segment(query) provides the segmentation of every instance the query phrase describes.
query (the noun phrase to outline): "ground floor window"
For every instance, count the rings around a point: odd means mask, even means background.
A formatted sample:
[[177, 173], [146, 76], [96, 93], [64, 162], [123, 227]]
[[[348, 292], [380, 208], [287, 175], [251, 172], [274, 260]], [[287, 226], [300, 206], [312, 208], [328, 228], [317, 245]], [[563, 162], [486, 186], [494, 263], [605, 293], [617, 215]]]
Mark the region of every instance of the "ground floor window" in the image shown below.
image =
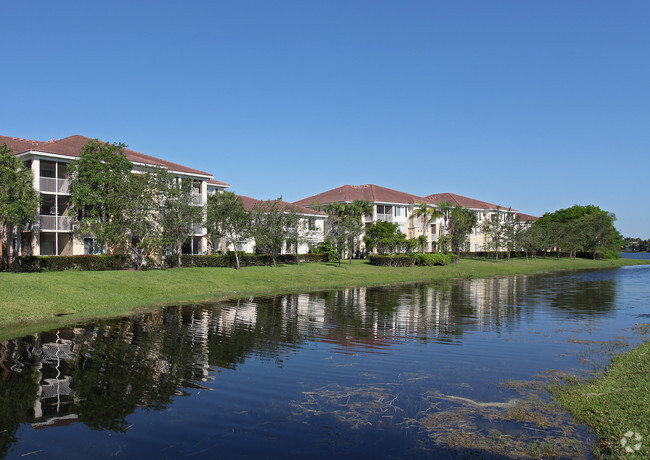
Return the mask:
[[95, 238], [89, 237], [83, 239], [84, 245], [84, 255], [99, 255], [104, 253], [103, 245], [100, 245]]
[[475, 243], [475, 252], [479, 252], [480, 250], [480, 245], [479, 243]]
[[182, 255], [200, 255], [202, 250], [201, 242], [202, 238], [201, 236], [195, 236], [187, 240], [182, 246]]

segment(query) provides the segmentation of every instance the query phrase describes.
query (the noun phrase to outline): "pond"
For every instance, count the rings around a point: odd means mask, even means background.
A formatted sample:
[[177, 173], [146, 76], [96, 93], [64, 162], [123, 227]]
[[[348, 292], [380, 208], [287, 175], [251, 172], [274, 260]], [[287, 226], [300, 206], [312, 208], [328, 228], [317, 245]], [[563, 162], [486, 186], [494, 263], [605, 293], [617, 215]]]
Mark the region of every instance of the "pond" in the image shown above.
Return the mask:
[[448, 282], [443, 284], [372, 288], [243, 299], [206, 305], [171, 307], [123, 319], [102, 321], [17, 338], [0, 344], [0, 457], [71, 458], [105, 457], [292, 458], [431, 458], [519, 458], [549, 455], [589, 459], [594, 438], [584, 426], [576, 425], [568, 414], [546, 403], [545, 383], [565, 379], [567, 372], [582, 374], [601, 369], [613, 356], [647, 337], [650, 314], [650, 266], [634, 266], [621, 269]]

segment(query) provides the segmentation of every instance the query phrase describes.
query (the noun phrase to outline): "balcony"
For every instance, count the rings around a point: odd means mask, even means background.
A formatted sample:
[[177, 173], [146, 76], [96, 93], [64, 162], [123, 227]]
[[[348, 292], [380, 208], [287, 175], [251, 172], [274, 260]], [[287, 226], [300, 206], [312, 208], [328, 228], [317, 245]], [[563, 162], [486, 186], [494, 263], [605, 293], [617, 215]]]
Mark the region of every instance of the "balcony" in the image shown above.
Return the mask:
[[64, 231], [68, 232], [73, 230], [73, 218], [64, 216], [40, 215], [40, 226], [41, 230], [60, 231]]
[[381, 214], [377, 213], [377, 221], [392, 222], [393, 222], [393, 215], [391, 214]]
[[40, 191], [43, 192], [49, 193], [70, 194], [70, 179], [60, 179], [45, 177], [40, 177]]
[[203, 205], [203, 198], [201, 194], [192, 193], [191, 202], [194, 205]]

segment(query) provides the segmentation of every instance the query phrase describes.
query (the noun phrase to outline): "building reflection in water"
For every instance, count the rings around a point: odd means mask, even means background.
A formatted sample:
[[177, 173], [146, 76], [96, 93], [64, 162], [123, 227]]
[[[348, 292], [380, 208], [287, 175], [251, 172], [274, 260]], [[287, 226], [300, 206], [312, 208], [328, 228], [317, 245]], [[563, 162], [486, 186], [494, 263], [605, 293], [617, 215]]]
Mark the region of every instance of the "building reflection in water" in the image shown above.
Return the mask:
[[[93, 429], [126, 430], [126, 417], [138, 408], [163, 409], [177, 396], [187, 396], [194, 390], [211, 388], [206, 384], [224, 369], [235, 369], [251, 356], [280, 361], [311, 341], [329, 344], [335, 352], [389, 352], [391, 346], [415, 338], [419, 341], [454, 345], [462, 343], [465, 334], [479, 331], [497, 333], [517, 329], [520, 322], [532, 320], [541, 304], [564, 314], [607, 315], [615, 308], [615, 286], [605, 279], [585, 287], [576, 283], [573, 290], [546, 288], [545, 295], [540, 297], [537, 277], [511, 277], [461, 281], [430, 285], [383, 288], [354, 288], [338, 291], [243, 299], [208, 305], [170, 307], [120, 320], [106, 321], [5, 341], [0, 346], [0, 392], [5, 414], [0, 417], [0, 457], [15, 440], [18, 424], [27, 423], [34, 428], [51, 427], [81, 421]], [[586, 297], [577, 294], [586, 290], [592, 293]]]

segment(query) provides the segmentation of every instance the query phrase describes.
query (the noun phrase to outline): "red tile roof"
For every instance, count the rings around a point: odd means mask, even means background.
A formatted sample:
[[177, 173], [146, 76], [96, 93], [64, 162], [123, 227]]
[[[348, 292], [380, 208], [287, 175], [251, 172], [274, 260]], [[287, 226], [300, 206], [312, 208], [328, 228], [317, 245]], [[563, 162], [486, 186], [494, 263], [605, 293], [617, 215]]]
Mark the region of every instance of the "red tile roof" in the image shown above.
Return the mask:
[[[36, 141], [0, 136], [0, 143], [4, 142], [12, 148], [14, 154], [18, 154], [30, 151], [63, 155], [65, 156], [78, 157], [81, 150], [91, 139], [80, 135], [74, 135], [58, 140], [53, 140], [45, 142]], [[209, 173], [205, 172], [147, 155], [125, 148], [123, 150], [126, 157], [130, 162], [149, 165], [162, 166], [172, 171], [205, 176], [213, 176]]]
[[[317, 211], [294, 204], [283, 201], [280, 201], [280, 207], [284, 209], [295, 209], [298, 213], [325, 217], [328, 214], [321, 212]], [[257, 205], [263, 201], [259, 200], [246, 196], [238, 195], [242, 199], [245, 209], [250, 211], [254, 210]]]
[[5, 144], [12, 149], [12, 153], [16, 154], [35, 149], [46, 143], [44, 142], [36, 141], [24, 139], [5, 136], [0, 136], [0, 144]]
[[521, 213], [517, 213], [516, 215], [515, 213], [515, 218], [517, 218], [522, 222], [534, 222], [536, 221], [540, 218], [538, 217]]
[[[496, 209], [498, 205], [451, 193], [440, 193], [426, 196], [425, 199], [432, 204], [437, 204], [444, 201], [448, 202], [455, 206], [459, 205], [466, 208], [473, 209]], [[501, 206], [499, 207], [503, 208], [505, 207]]]
[[425, 198], [372, 184], [365, 185], [346, 185], [315, 195], [294, 202], [295, 205], [306, 206], [318, 204], [324, 204], [336, 202], [351, 202], [355, 200], [363, 200], [371, 202], [388, 203], [398, 203], [411, 204], [419, 202], [426, 202]]
[[230, 184], [223, 182], [218, 181], [214, 179], [210, 179], [207, 181], [208, 185], [213, 185], [229, 187], [230, 185]]

